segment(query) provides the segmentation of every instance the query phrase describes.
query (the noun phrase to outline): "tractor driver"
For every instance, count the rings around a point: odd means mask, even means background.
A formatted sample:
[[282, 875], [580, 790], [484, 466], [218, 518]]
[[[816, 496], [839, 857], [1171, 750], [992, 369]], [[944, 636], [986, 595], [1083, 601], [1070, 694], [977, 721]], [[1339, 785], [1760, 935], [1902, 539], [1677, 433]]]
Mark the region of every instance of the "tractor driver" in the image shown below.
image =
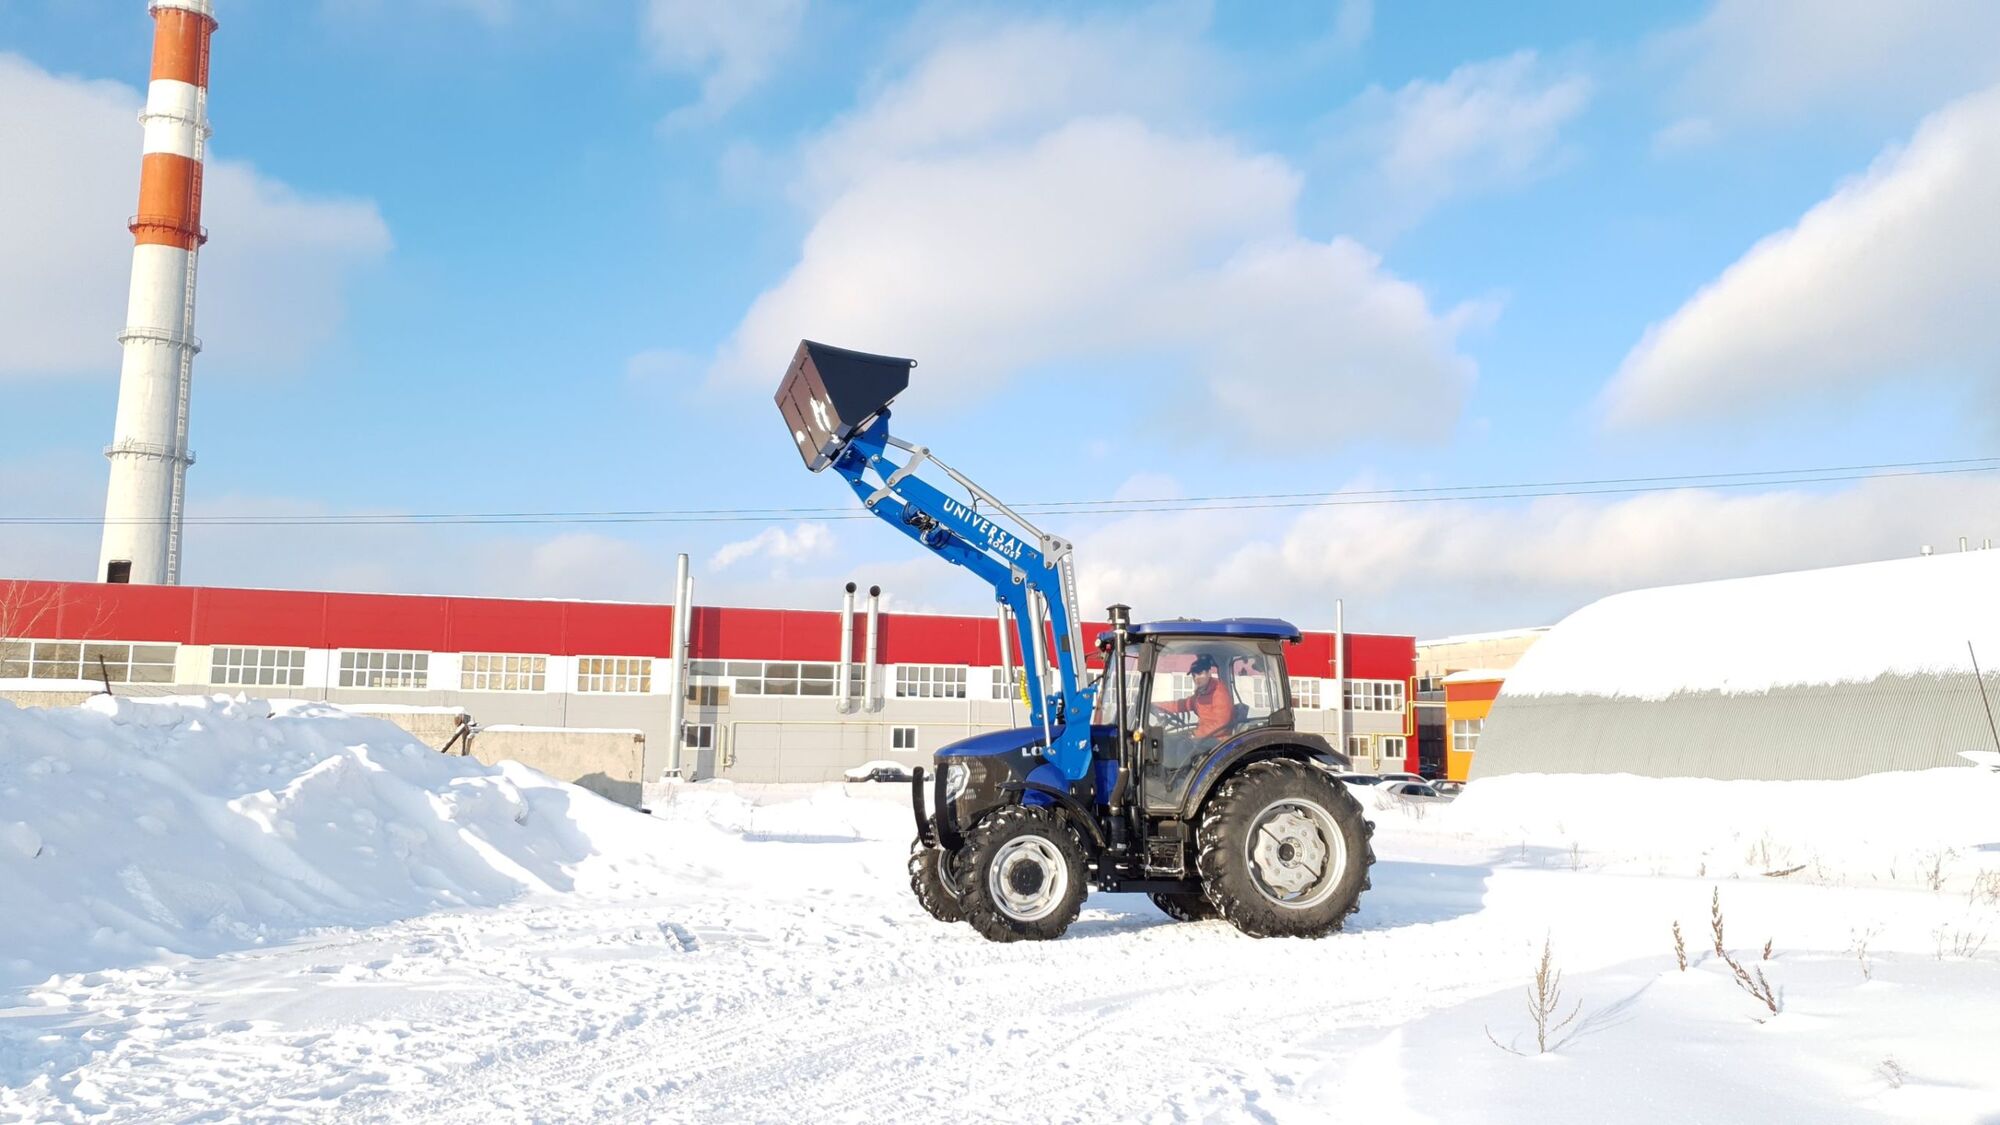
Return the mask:
[[1216, 660], [1211, 654], [1201, 653], [1196, 656], [1189, 669], [1194, 685], [1193, 691], [1184, 699], [1157, 705], [1159, 711], [1168, 714], [1185, 714], [1191, 712], [1197, 717], [1192, 737], [1197, 742], [1211, 738], [1223, 732], [1232, 722], [1234, 715], [1234, 702], [1228, 689], [1222, 680]]
[[1181, 778], [1197, 759], [1199, 748], [1212, 745], [1229, 729], [1234, 717], [1234, 704], [1229, 687], [1223, 679], [1215, 657], [1207, 653], [1198, 653], [1188, 669], [1195, 686], [1187, 697], [1153, 705], [1160, 715], [1193, 715], [1193, 728], [1166, 732], [1161, 745], [1159, 760], [1148, 769], [1165, 792], [1178, 792], [1181, 786]]

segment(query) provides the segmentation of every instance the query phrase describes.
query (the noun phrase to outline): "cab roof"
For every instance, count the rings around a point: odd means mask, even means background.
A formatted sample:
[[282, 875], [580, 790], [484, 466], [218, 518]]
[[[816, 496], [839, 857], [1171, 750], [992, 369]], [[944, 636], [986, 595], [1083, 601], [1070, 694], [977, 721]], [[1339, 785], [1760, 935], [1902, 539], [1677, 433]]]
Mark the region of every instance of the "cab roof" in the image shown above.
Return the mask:
[[1131, 626], [1129, 634], [1135, 637], [1160, 636], [1240, 637], [1270, 638], [1296, 642], [1302, 638], [1301, 630], [1287, 621], [1273, 618], [1231, 618], [1209, 620], [1179, 619], [1142, 623]]

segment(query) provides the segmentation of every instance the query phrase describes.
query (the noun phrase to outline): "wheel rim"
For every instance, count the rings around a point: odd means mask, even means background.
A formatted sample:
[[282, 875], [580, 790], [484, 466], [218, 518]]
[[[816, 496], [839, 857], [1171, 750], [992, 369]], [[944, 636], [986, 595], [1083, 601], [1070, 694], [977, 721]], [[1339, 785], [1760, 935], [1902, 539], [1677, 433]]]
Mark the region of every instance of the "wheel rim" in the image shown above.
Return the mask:
[[1348, 864], [1344, 836], [1329, 812], [1313, 801], [1293, 798], [1270, 803], [1253, 818], [1245, 849], [1246, 867], [1259, 893], [1273, 904], [1290, 909], [1306, 909], [1320, 904], [1333, 892]]
[[989, 894], [995, 906], [1009, 917], [1022, 922], [1037, 921], [1053, 913], [1068, 893], [1069, 871], [1061, 853], [1051, 841], [1038, 836], [1021, 836], [1008, 841], [998, 848], [989, 867], [987, 879]]
[[949, 855], [940, 852], [935, 855], [932, 865], [936, 873], [938, 883], [947, 896], [956, 901], [960, 896], [959, 888], [954, 878]]

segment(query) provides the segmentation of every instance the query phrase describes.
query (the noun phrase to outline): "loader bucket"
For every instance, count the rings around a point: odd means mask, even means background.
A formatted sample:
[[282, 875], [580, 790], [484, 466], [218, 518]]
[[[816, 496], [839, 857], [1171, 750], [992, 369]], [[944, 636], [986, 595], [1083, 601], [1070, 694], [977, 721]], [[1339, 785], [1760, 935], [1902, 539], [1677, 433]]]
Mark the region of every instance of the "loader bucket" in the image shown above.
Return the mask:
[[820, 472], [838, 456], [852, 437], [908, 387], [913, 360], [858, 352], [809, 341], [802, 341], [774, 398], [808, 470]]

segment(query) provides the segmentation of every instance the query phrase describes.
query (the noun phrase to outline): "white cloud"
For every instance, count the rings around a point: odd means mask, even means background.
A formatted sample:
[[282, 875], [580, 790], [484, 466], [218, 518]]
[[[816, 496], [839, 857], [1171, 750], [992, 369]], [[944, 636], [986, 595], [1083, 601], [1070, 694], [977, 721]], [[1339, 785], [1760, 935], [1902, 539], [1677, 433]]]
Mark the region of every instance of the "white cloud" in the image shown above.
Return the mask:
[[1656, 155], [1664, 155], [1696, 148], [1709, 144], [1718, 136], [1719, 130], [1713, 121], [1705, 117], [1693, 116], [1681, 118], [1658, 130], [1653, 137], [1653, 150]]
[[1117, 114], [1144, 118], [1185, 114], [1227, 80], [1225, 64], [1197, 40], [1198, 25], [1175, 10], [1154, 10], [1132, 18], [1104, 18], [1073, 23], [1048, 18], [1000, 23], [977, 21], [956, 25], [902, 76], [885, 85], [804, 144], [800, 159], [787, 162], [804, 177], [806, 193], [815, 204], [887, 163], [976, 152], [1000, 142], [1027, 143], [1080, 116]]
[[1591, 599], [1627, 589], [1912, 555], [1924, 544], [1955, 548], [1957, 536], [2000, 536], [2000, 478], [1876, 479], [1829, 493], [1779, 489], [1754, 493], [1684, 490], [1618, 499], [1551, 498], [1518, 505], [1444, 503], [1319, 508], [1278, 521], [1270, 510], [1151, 513], [1100, 522], [1077, 535], [1081, 604], [1089, 608], [1124, 600], [1142, 615], [1271, 614], [1322, 624], [1331, 619], [1334, 598], [1346, 598], [1350, 622], [1362, 628], [1435, 633], [1550, 622]]
[[[0, 230], [0, 264], [0, 376], [116, 372], [131, 260], [131, 238], [123, 226], [136, 201], [141, 139], [135, 120], [143, 99], [125, 84], [52, 75], [17, 55], [0, 53], [0, 102], [13, 108], [0, 117], [0, 151], [7, 154], [7, 173], [0, 176], [0, 212], [29, 218]], [[208, 342], [201, 369], [267, 369], [295, 364], [334, 332], [341, 317], [343, 288], [356, 271], [382, 258], [390, 248], [389, 232], [372, 202], [307, 199], [243, 161], [211, 159], [208, 166], [204, 217], [213, 237], [202, 256], [197, 332]]]
[[2000, 78], [2000, 7], [1989, 0], [1718, 0], [1698, 22], [1658, 37], [1652, 50], [1667, 63], [1684, 69], [1677, 101], [1702, 113], [1742, 121], [1778, 120], [1822, 109], [1873, 110], [1924, 106]]
[[1440, 82], [1414, 81], [1393, 92], [1373, 86], [1334, 116], [1335, 139], [1330, 147], [1336, 161], [1365, 169], [1351, 191], [1351, 206], [1372, 217], [1372, 225], [1387, 234], [1404, 229], [1450, 198], [1522, 184], [1546, 173], [1561, 155], [1561, 131], [1585, 109], [1592, 95], [1592, 82], [1582, 74], [1555, 72], [1532, 51], [1521, 51], [1507, 57], [1462, 65]]
[[771, 527], [747, 539], [727, 543], [713, 553], [708, 562], [709, 569], [715, 571], [727, 570], [749, 560], [762, 559], [770, 563], [774, 571], [781, 571], [789, 564], [826, 557], [832, 553], [834, 542], [832, 531], [824, 522], [799, 522], [791, 528]]
[[1652, 326], [1624, 361], [1604, 398], [1613, 424], [1642, 424], [1760, 411], [1791, 398], [1833, 394], [1925, 376], [1951, 376], [1991, 387], [2000, 377], [2000, 321], [1991, 308], [2000, 287], [2000, 223], [1993, 218], [1993, 184], [2000, 181], [2000, 86], [1942, 109], [1924, 122], [1906, 147], [1886, 152], [1869, 171], [1808, 211], [1794, 227], [1766, 238], [1662, 323]]
[[979, 395], [1040, 364], [1150, 356], [1157, 377], [1151, 400], [1172, 417], [1228, 420], [1235, 434], [1278, 435], [1302, 412], [1327, 419], [1323, 436], [1436, 436], [1453, 425], [1474, 367], [1456, 348], [1457, 335], [1485, 309], [1436, 310], [1421, 289], [1389, 274], [1375, 255], [1345, 237], [1322, 241], [1300, 235], [1293, 215], [1302, 177], [1283, 159], [1246, 150], [1225, 137], [1155, 128], [1139, 114], [1188, 100], [1170, 84], [1184, 80], [1198, 47], [1141, 36], [1132, 23], [1037, 23], [943, 44], [801, 151], [827, 155], [812, 200], [814, 221], [790, 274], [756, 300], [715, 358], [714, 379], [766, 391], [801, 336], [916, 357], [966, 396]]
[[767, 78], [776, 64], [795, 47], [806, 9], [806, 0], [648, 0], [643, 13], [643, 36], [654, 59], [668, 69], [701, 77], [700, 101], [675, 112], [669, 119], [670, 124], [712, 119], [729, 109]]

